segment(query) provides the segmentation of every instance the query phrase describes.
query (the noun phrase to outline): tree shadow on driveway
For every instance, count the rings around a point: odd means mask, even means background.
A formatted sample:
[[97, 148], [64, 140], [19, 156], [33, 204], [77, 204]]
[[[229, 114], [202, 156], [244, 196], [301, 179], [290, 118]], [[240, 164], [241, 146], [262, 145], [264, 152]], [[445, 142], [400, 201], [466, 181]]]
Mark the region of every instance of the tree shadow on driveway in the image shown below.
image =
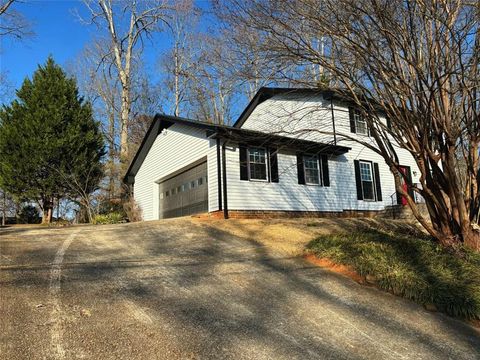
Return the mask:
[[[140, 324], [131, 340], [134, 345], [150, 336], [157, 337], [168, 331], [185, 352], [201, 358], [310, 358], [355, 359], [440, 358], [473, 359], [480, 357], [480, 338], [473, 328], [440, 314], [427, 313], [419, 306], [403, 299], [369, 288], [363, 287], [348, 279], [317, 267], [301, 259], [281, 256], [251, 240], [248, 235], [242, 238], [206, 224], [172, 223], [120, 226], [114, 230], [98, 228], [80, 234], [67, 251], [62, 269], [62, 306], [67, 309], [73, 302], [91, 306], [94, 314], [84, 328], [73, 324], [65, 331], [83, 334], [94, 329], [96, 338], [102, 338], [102, 333], [115, 337], [108, 322], [117, 319], [121, 330], [127, 331], [133, 318], [129, 318], [124, 303], [133, 304], [152, 318], [152, 324]], [[36, 276], [36, 270], [22, 272], [22, 277], [10, 276], [5, 286], [15, 287], [17, 283]], [[69, 341], [81, 343], [80, 338]], [[49, 286], [46, 282], [35, 286]]]

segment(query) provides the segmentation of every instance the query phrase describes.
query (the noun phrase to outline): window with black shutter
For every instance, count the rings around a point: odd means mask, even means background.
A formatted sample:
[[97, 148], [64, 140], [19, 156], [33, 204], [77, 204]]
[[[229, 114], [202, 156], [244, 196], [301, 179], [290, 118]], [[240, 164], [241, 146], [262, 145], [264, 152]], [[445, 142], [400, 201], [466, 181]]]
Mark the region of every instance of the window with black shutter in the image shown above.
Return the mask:
[[323, 155], [297, 154], [297, 163], [298, 183], [300, 184], [315, 185], [330, 186], [329, 172], [328, 165], [328, 159], [327, 155]]
[[375, 201], [374, 182], [372, 163], [364, 161], [360, 161], [359, 165], [360, 167], [360, 173], [361, 183], [363, 195], [363, 200], [368, 200]]
[[320, 171], [319, 160], [317, 155], [304, 155], [303, 160], [303, 167], [304, 173], [305, 183], [309, 185], [321, 185], [321, 180]]
[[243, 180], [264, 181], [279, 182], [278, 167], [277, 150], [273, 148], [253, 147], [249, 147], [245, 145], [239, 145], [240, 153], [240, 179]]
[[357, 191], [357, 200], [378, 201], [382, 201], [382, 197], [380, 176], [378, 163], [372, 163], [371, 161], [359, 160], [355, 160], [354, 163], [355, 175]]
[[354, 108], [355, 107], [349, 107], [349, 112], [350, 128], [352, 133], [355, 133], [363, 135], [369, 135], [369, 132], [368, 125], [365, 118], [364, 118], [359, 110]]
[[249, 147], [248, 150], [248, 158], [249, 180], [260, 180], [267, 181], [267, 154], [265, 148], [255, 147]]

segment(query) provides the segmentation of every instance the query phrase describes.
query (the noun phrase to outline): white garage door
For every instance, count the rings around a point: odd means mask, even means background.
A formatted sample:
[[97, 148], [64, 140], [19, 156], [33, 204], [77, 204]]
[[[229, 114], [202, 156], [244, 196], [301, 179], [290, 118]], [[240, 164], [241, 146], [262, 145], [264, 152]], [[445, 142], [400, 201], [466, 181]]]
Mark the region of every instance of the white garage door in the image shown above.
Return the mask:
[[200, 164], [186, 169], [178, 174], [159, 183], [160, 201], [160, 218], [169, 218], [189, 215], [206, 212], [208, 211], [208, 197], [207, 174], [207, 163], [204, 162]]

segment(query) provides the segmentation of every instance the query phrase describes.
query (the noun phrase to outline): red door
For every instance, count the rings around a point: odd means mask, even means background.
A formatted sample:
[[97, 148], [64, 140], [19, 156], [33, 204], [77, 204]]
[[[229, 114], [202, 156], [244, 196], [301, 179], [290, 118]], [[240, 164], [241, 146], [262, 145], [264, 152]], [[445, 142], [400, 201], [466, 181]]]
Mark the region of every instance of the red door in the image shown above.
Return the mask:
[[[404, 166], [400, 166], [399, 169], [400, 171], [404, 176], [401, 177], [400, 182], [401, 180], [401, 185], [403, 190], [408, 193], [408, 184], [407, 182], [409, 178], [409, 167]], [[408, 204], [405, 196], [401, 196], [400, 198], [400, 202], [402, 206], [406, 206]], [[407, 180], [407, 181], [405, 180], [406, 178]]]

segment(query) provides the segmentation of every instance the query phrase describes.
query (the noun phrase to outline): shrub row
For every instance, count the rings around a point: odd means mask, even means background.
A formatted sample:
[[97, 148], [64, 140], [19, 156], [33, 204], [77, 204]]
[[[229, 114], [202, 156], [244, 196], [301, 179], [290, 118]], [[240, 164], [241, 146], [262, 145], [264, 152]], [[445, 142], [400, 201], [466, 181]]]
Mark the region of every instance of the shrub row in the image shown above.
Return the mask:
[[321, 258], [327, 258], [339, 264], [349, 265], [362, 276], [373, 277], [377, 285], [382, 289], [426, 305], [433, 304], [439, 310], [453, 316], [469, 319], [480, 319], [480, 254], [463, 249], [461, 254], [454, 254], [448, 251], [430, 239], [405, 235], [393, 234], [376, 230], [366, 230], [346, 234], [328, 235], [322, 236], [312, 241], [307, 247], [307, 252], [312, 253]]

